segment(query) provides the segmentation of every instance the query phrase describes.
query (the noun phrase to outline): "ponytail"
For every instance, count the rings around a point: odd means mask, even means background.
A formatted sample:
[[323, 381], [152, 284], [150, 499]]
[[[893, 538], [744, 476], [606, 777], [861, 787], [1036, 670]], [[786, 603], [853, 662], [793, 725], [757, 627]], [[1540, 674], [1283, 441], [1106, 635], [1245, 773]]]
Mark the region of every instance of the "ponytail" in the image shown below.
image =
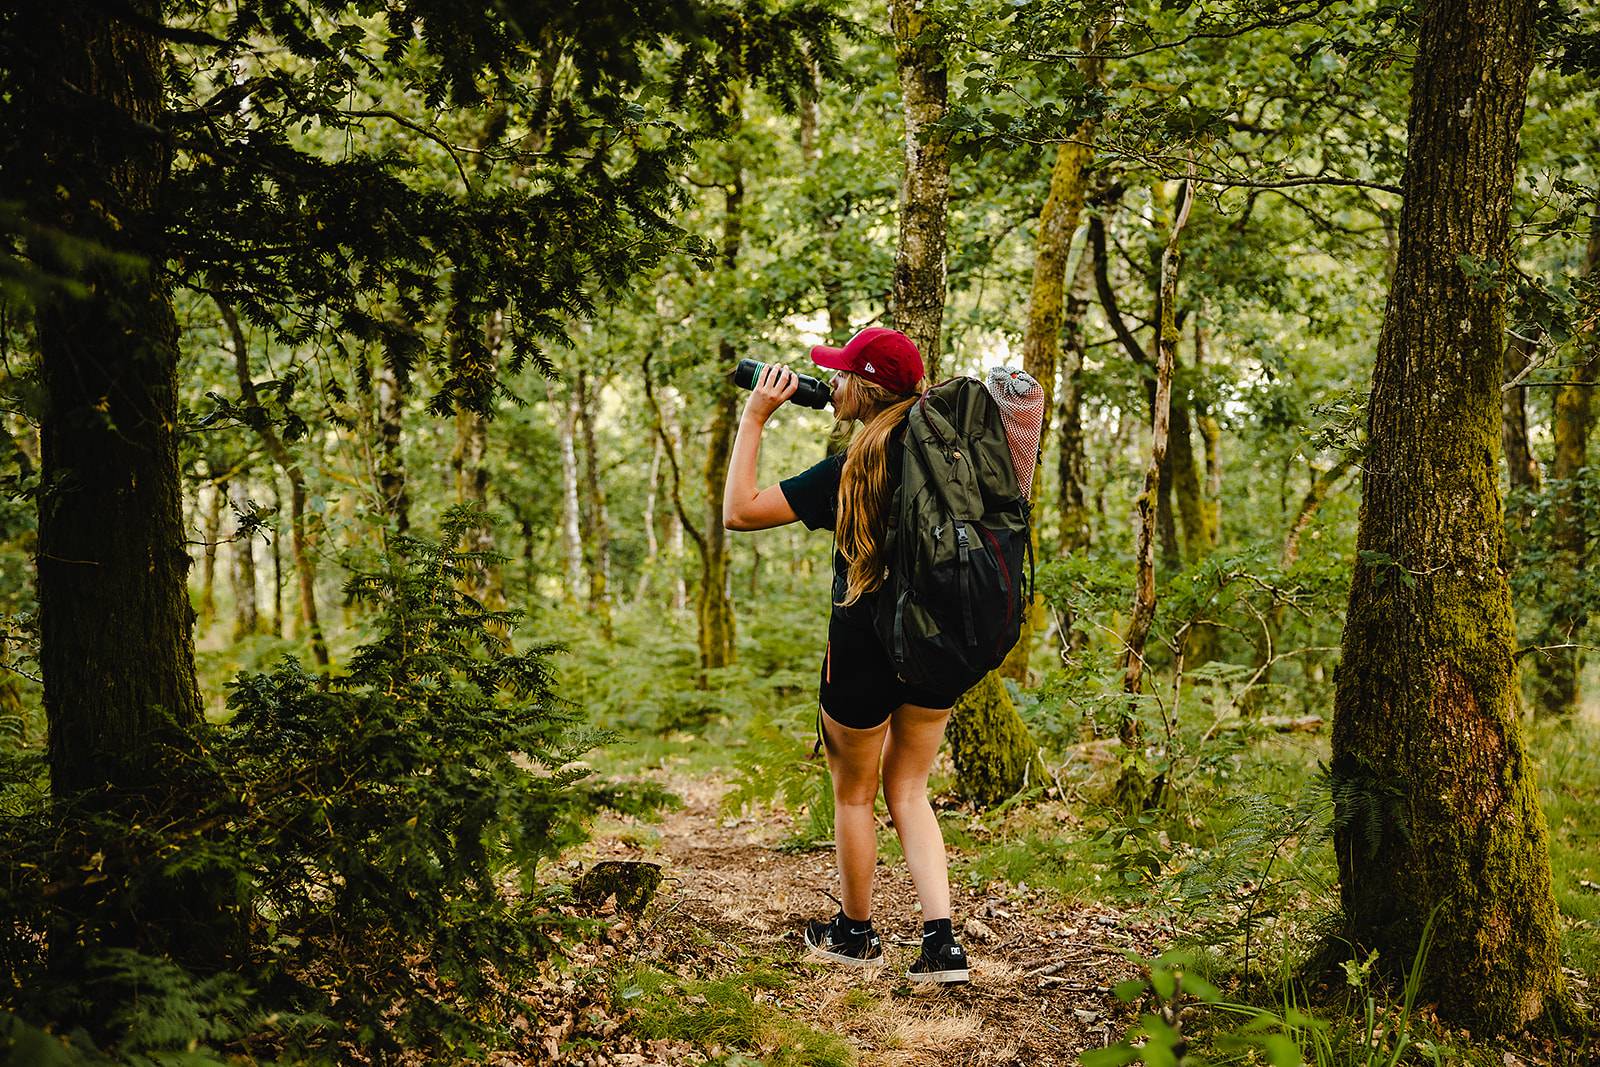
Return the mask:
[[882, 549], [890, 497], [888, 441], [918, 398], [925, 383], [918, 383], [917, 394], [903, 398], [858, 376], [851, 387], [862, 391], [864, 399], [876, 404], [876, 410], [866, 419], [865, 428], [850, 441], [841, 470], [836, 544], [847, 565], [845, 595], [839, 606], [848, 607], [883, 584]]

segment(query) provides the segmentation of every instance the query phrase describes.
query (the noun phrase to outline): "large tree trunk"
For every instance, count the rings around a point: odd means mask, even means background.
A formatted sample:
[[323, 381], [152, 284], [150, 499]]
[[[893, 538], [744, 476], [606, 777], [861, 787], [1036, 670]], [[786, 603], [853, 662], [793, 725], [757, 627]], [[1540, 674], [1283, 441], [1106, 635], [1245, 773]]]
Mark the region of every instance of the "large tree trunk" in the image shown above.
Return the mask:
[[948, 135], [931, 127], [944, 118], [947, 107], [947, 70], [939, 45], [929, 39], [933, 27], [919, 0], [891, 0], [889, 11], [903, 102], [905, 130], [903, 179], [900, 194], [900, 224], [893, 283], [892, 320], [920, 349], [930, 381], [939, 381], [941, 332], [946, 286], [946, 217], [949, 188]]
[[217, 300], [232, 342], [236, 376], [240, 390], [245, 420], [261, 438], [269, 453], [290, 483], [290, 518], [291, 552], [298, 582], [300, 626], [296, 636], [310, 641], [315, 662], [325, 670], [331, 663], [320, 620], [315, 592], [316, 568], [312, 555], [305, 511], [308, 496], [305, 475], [299, 459], [288, 448], [260, 405], [250, 367], [247, 340], [237, 314], [227, 302]]
[[[33, 148], [34, 169], [25, 176], [35, 224], [144, 262], [136, 269], [95, 259], [80, 263], [50, 236], [30, 243], [30, 252], [44, 269], [75, 279], [90, 294], [81, 300], [57, 288], [37, 304], [37, 332], [46, 400], [41, 420], [42, 455], [37, 562], [40, 640], [53, 791], [61, 798], [81, 790], [158, 788], [166, 749], [184, 745], [202, 713], [195, 675], [177, 453], [177, 328], [170, 296], [160, 272], [165, 251], [152, 217], [170, 165], [162, 108], [163, 49], [149, 31], [87, 3], [23, 4], [10, 29], [29, 44], [27, 70], [15, 72], [24, 124], [21, 140]], [[159, 2], [132, 0], [129, 9], [148, 21], [160, 19]]]
[[1357, 552], [1337, 680], [1332, 741], [1336, 845], [1346, 937], [1359, 950], [1376, 949], [1392, 968], [1410, 964], [1431, 919], [1432, 941], [1423, 978], [1423, 996], [1437, 1001], [1441, 1015], [1489, 1033], [1516, 1030], [1540, 1015], [1559, 992], [1559, 945], [1543, 813], [1515, 711], [1515, 630], [1503, 558], [1504, 532], [1498, 486], [1504, 329], [1501, 289], [1475, 284], [1460, 261], [1506, 263], [1509, 208], [1532, 49], [1532, 0], [1436, 0], [1423, 6], [1413, 79], [1398, 258], [1374, 367]]
[[[72, 820], [97, 808], [134, 821], [164, 807], [177, 780], [197, 803], [195, 773], [170, 773], [193, 745], [203, 710], [196, 679], [178, 456], [178, 329], [163, 271], [166, 252], [158, 199], [171, 164], [162, 102], [165, 55], [148, 26], [159, 24], [163, 10], [156, 0], [127, 0], [128, 19], [88, 2], [14, 5], [6, 29], [15, 35], [9, 86], [20, 119], [15, 141], [27, 148], [2, 195], [20, 200], [40, 236], [29, 241], [28, 254], [41, 270], [72, 283], [43, 290], [35, 303], [40, 378], [43, 389], [36, 573], [39, 635], [51, 787], [61, 816]], [[164, 873], [165, 893], [146, 887], [131, 915], [118, 890], [67, 888], [47, 943], [54, 967], [76, 974], [80, 951], [110, 945], [171, 953], [189, 965], [222, 966], [244, 943], [238, 889], [195, 870]], [[87, 946], [73, 916], [98, 911], [96, 943]]]
[[[1544, 614], [1533, 642], [1537, 649], [1526, 660], [1531, 664], [1529, 697], [1536, 714], [1558, 718], [1576, 713], [1581, 702], [1582, 638], [1587, 622], [1585, 563], [1587, 544], [1583, 479], [1594, 416], [1592, 393], [1597, 379], [1592, 327], [1579, 336], [1579, 350], [1574, 366], [1562, 375], [1568, 383], [1556, 387], [1553, 403], [1552, 433], [1554, 450], [1549, 518], [1550, 557], [1545, 566], [1545, 595], [1539, 607]], [[1600, 278], [1600, 223], [1592, 222], [1586, 257], [1586, 273], [1590, 279]], [[1522, 389], [1509, 389], [1506, 393], [1521, 393]]]

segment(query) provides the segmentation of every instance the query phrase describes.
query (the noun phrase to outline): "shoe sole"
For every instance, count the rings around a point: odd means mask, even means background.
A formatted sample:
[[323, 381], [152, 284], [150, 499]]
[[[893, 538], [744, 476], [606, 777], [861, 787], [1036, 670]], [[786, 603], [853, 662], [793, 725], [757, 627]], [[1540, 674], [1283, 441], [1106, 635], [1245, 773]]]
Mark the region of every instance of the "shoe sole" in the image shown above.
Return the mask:
[[884, 959], [882, 955], [868, 959], [851, 956], [827, 950], [807, 940], [806, 942], [809, 953], [814, 956], [833, 962], [861, 969], [877, 967], [883, 965]]
[[969, 969], [963, 968], [932, 972], [907, 972], [906, 978], [912, 983], [935, 984], [960, 984], [969, 982]]

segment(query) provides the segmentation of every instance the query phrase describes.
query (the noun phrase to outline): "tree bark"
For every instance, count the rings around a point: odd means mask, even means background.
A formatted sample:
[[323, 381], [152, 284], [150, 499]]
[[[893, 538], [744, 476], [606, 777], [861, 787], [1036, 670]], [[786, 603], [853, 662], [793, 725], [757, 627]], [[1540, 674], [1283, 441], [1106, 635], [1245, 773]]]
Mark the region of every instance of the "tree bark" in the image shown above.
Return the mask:
[[[22, 124], [19, 140], [33, 149], [21, 175], [34, 223], [141, 262], [133, 269], [92, 256], [83, 262], [48, 235], [30, 243], [29, 252], [41, 268], [82, 284], [86, 297], [54, 289], [36, 303], [37, 336], [46, 401], [42, 412], [37, 571], [40, 640], [52, 790], [61, 799], [80, 791], [159, 790], [165, 760], [173, 748], [188, 748], [190, 731], [202, 720], [196, 681], [177, 446], [177, 329], [171, 297], [161, 272], [165, 249], [157, 220], [159, 192], [171, 166], [162, 101], [163, 47], [147, 29], [88, 4], [66, 1], [22, 6], [10, 29], [28, 43], [24, 69], [13, 72]], [[152, 23], [162, 15], [158, 1], [130, 0], [129, 9]]]
[[946, 286], [946, 218], [949, 189], [948, 135], [932, 127], [945, 116], [947, 105], [947, 70], [939, 44], [931, 39], [933, 25], [918, 0], [890, 0], [889, 12], [904, 110], [904, 168], [900, 196], [900, 224], [893, 283], [892, 322], [919, 347], [930, 382], [939, 381], [941, 358], [941, 332]]
[[[1591, 315], [1588, 328], [1579, 332], [1575, 365], [1562, 376], [1571, 383], [1556, 387], [1553, 402], [1552, 432], [1554, 451], [1548, 515], [1550, 557], [1545, 566], [1543, 616], [1533, 642], [1539, 649], [1527, 658], [1531, 664], [1529, 697], [1536, 714], [1547, 717], [1573, 716], [1581, 705], [1582, 648], [1577, 648], [1588, 620], [1585, 576], [1587, 548], [1584, 481], [1590, 435], [1594, 422], [1593, 395], [1596, 356]], [[1592, 221], [1584, 271], [1589, 279], [1600, 279], [1600, 223]], [[1521, 394], [1520, 388], [1505, 392]]]
[[1421, 995], [1438, 1003], [1440, 1016], [1492, 1033], [1518, 1030], [1560, 996], [1559, 944], [1543, 811], [1514, 709], [1516, 636], [1505, 569], [1503, 518], [1498, 486], [1505, 309], [1500, 288], [1475, 284], [1460, 262], [1506, 263], [1508, 218], [1532, 50], [1534, 6], [1531, 0], [1436, 0], [1423, 6], [1413, 77], [1398, 255], [1374, 370], [1355, 566], [1337, 676], [1332, 740], [1336, 847], [1346, 939], [1360, 950], [1375, 948], [1390, 967], [1410, 966], [1427, 923], [1433, 924]]
[[[26, 251], [38, 270], [66, 283], [42, 289], [34, 304], [42, 402], [36, 573], [40, 651], [51, 789], [59, 818], [73, 821], [98, 810], [135, 823], [204, 802], [203, 766], [173, 772], [194, 750], [203, 711], [196, 675], [178, 453], [178, 327], [164, 272], [167, 248], [159, 199], [172, 164], [163, 103], [164, 47], [150, 29], [163, 18], [160, 0], [126, 0], [127, 18], [83, 0], [13, 6], [7, 21], [15, 64], [7, 79], [23, 153], [8, 170], [4, 198], [18, 200], [35, 231]], [[146, 885], [131, 909], [116, 884], [69, 889], [46, 936], [52, 968], [76, 975], [85, 946], [80, 918], [92, 912], [97, 944], [171, 955], [189, 967], [224, 967], [244, 949], [246, 908], [239, 886], [200, 870], [165, 871], [161, 891]]]
[[232, 341], [236, 375], [241, 394], [245, 420], [260, 437], [273, 459], [290, 483], [291, 553], [298, 583], [300, 631], [296, 635], [310, 640], [314, 660], [323, 670], [329, 667], [330, 659], [319, 616], [315, 593], [316, 567], [312, 556], [305, 512], [308, 494], [304, 472], [299, 460], [289, 449], [261, 407], [250, 368], [247, 340], [238, 317], [231, 305], [219, 299], [217, 303]]

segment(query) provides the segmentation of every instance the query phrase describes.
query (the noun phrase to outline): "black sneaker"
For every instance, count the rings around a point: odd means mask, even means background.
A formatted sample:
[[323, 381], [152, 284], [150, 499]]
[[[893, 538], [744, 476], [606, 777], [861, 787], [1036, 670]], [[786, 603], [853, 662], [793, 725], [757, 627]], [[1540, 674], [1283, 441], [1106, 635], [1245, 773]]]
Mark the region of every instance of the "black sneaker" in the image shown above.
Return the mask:
[[969, 981], [969, 965], [963, 949], [951, 934], [938, 931], [929, 931], [923, 935], [921, 951], [918, 958], [907, 971], [907, 978], [914, 983], [932, 983], [961, 984]]
[[832, 961], [855, 967], [868, 967], [882, 962], [883, 954], [880, 938], [870, 921], [856, 922], [846, 918], [841, 910], [831, 921], [812, 920], [807, 923], [804, 932], [804, 939], [811, 952]]

